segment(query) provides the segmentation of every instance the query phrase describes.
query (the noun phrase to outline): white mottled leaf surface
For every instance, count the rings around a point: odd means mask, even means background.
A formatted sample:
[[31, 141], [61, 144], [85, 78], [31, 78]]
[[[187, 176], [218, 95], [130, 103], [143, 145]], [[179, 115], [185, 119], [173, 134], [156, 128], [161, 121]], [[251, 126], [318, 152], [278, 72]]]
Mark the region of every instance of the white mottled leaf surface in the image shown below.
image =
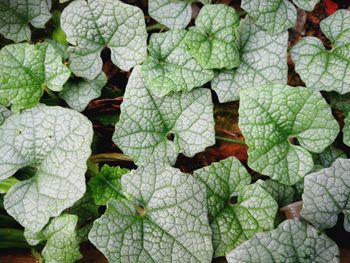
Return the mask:
[[51, 217], [57, 216], [65, 209], [69, 207], [82, 197], [85, 191], [85, 181], [86, 161], [91, 152], [90, 148], [93, 133], [91, 124], [87, 118], [75, 111], [59, 107], [49, 107], [42, 104], [36, 107], [11, 116], [0, 126], [0, 181], [12, 176], [19, 169], [29, 166], [37, 169], [32, 178], [20, 182], [10, 189], [4, 199], [4, 206], [7, 212], [26, 228], [34, 232], [40, 231], [47, 223]]
[[206, 191], [205, 186], [196, 180], [190, 175], [184, 174], [175, 168], [149, 163], [144, 167], [140, 166], [137, 170], [132, 171], [122, 177], [122, 185], [123, 191], [128, 199], [120, 199], [109, 202], [105, 214], [99, 219], [95, 221], [88, 239], [108, 258], [109, 262], [121, 263], [140, 262], [207, 263], [211, 262], [213, 253], [210, 228], [207, 216]]
[[46, 23], [51, 17], [50, 11], [51, 5], [51, 0], [0, 0], [0, 33], [7, 38], [12, 40], [15, 42], [30, 41], [31, 35], [29, 24], [36, 28], [44, 28]]
[[[293, 87], [281, 84], [271, 84], [258, 87], [241, 90], [241, 96], [239, 112], [239, 125], [248, 146], [248, 166], [261, 174], [266, 175], [284, 184], [293, 185], [302, 179], [313, 167], [313, 160], [310, 152], [317, 153], [321, 152], [334, 141], [339, 132], [339, 125], [332, 115], [331, 109], [320, 93], [311, 89], [300, 87]], [[298, 143], [291, 143], [296, 139]]]
[[332, 50], [327, 50], [320, 39], [313, 37], [306, 37], [304, 38], [292, 48], [291, 53], [292, 58], [295, 64], [295, 69], [308, 88], [309, 87], [318, 90], [331, 91], [335, 91], [341, 94], [350, 92], [350, 50], [349, 46], [350, 36], [350, 11], [341, 9], [332, 15], [321, 21], [320, 26], [322, 31], [331, 42], [332, 46]]
[[221, 103], [239, 99], [239, 93], [241, 89], [258, 85], [262, 85], [266, 83], [287, 83], [288, 70], [287, 59], [288, 33], [286, 32], [272, 36], [261, 28], [253, 24], [251, 19], [247, 18], [242, 21], [238, 31], [240, 38], [239, 42], [240, 62], [238, 68], [231, 70], [218, 73], [211, 83], [212, 87], [217, 94]]
[[111, 59], [113, 63], [121, 69], [126, 71], [143, 62], [147, 55], [147, 35], [143, 11], [138, 7], [126, 4], [118, 0], [76, 0], [69, 4], [63, 11], [61, 17], [61, 26], [67, 36], [67, 40], [73, 46], [69, 48], [70, 54], [70, 67], [75, 75], [91, 80], [96, 78], [102, 72], [102, 60], [100, 56], [101, 51], [107, 46], [111, 51]]
[[226, 256], [228, 263], [244, 263], [251, 262], [258, 263], [276, 262], [291, 263], [300, 262], [339, 263], [339, 250], [335, 242], [322, 233], [306, 223], [301, 222], [297, 220], [286, 220], [279, 225], [277, 229], [264, 233], [259, 233], [253, 238], [245, 242]]
[[[121, 106], [121, 113], [119, 121], [116, 125], [113, 141], [124, 153], [132, 157], [136, 163], [148, 163], [151, 157], [159, 161], [164, 160], [174, 165], [178, 153], [182, 153], [186, 156], [190, 157], [215, 143], [215, 137], [213, 113], [213, 105], [210, 90], [201, 88], [196, 89], [187, 93], [176, 93], [160, 98], [153, 95], [146, 87], [140, 73], [140, 67], [136, 67], [131, 74], [124, 96], [123, 102]], [[174, 136], [173, 140], [170, 139], [173, 134]]]

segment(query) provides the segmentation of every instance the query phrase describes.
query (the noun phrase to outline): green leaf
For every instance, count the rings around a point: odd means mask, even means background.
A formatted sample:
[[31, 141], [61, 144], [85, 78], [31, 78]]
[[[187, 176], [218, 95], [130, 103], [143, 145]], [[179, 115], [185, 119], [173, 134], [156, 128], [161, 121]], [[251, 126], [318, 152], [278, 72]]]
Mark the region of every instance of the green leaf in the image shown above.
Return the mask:
[[343, 94], [350, 91], [350, 54], [349, 50], [350, 32], [350, 11], [342, 9], [338, 11], [331, 16], [321, 21], [320, 25], [323, 32], [332, 43], [332, 50], [327, 50], [320, 39], [313, 37], [305, 37], [296, 45], [292, 48], [291, 52], [292, 58], [295, 64], [295, 69], [301, 78], [308, 87], [318, 90], [332, 91], [333, 90]]
[[[250, 176], [242, 164], [236, 159], [231, 157], [198, 170], [194, 171], [194, 177], [206, 185], [208, 194], [208, 208], [209, 218], [213, 232], [214, 257], [223, 256], [242, 242], [248, 239], [258, 232], [273, 229], [275, 216], [277, 211], [277, 205], [273, 198], [262, 188], [258, 185], [249, 185], [251, 180]], [[237, 203], [233, 204], [229, 204], [231, 197], [238, 197]]]
[[259, 233], [253, 238], [245, 242], [226, 256], [228, 263], [237, 263], [252, 262], [256, 263], [277, 262], [303, 262], [332, 263], [339, 263], [339, 250], [335, 242], [329, 238], [323, 233], [321, 233], [308, 224], [295, 220], [286, 220], [279, 225], [277, 229], [264, 233]]
[[0, 181], [13, 175], [17, 170], [29, 166], [35, 168], [35, 173], [32, 178], [22, 181], [11, 188], [5, 197], [4, 202], [5, 210], [23, 226], [34, 232], [40, 231], [47, 223], [51, 217], [57, 216], [65, 209], [71, 206], [82, 197], [85, 191], [85, 181], [86, 161], [91, 152], [90, 148], [93, 133], [91, 124], [87, 118], [75, 111], [59, 107], [49, 107], [42, 104], [32, 109], [24, 111], [20, 114], [15, 114], [8, 118], [0, 128]]
[[214, 5], [207, 5], [202, 8], [195, 21], [195, 27], [190, 27], [185, 40], [191, 54], [204, 69], [223, 69], [221, 68], [231, 69], [239, 66], [240, 62], [240, 56], [236, 36], [236, 29], [239, 25], [240, 20], [239, 16], [232, 7], [222, 4], [218, 4]]
[[5, 107], [0, 105], [0, 125], [4, 122], [6, 118], [12, 115], [12, 112]]
[[203, 184], [196, 181], [191, 175], [183, 174], [177, 169], [167, 166], [158, 165], [150, 162], [145, 168], [141, 166], [122, 177], [122, 187], [128, 199], [113, 200], [108, 203], [106, 213], [99, 219], [95, 221], [89, 236], [90, 241], [107, 257], [110, 262], [196, 262], [200, 263], [211, 262], [213, 252], [211, 238], [211, 232], [207, 217], [206, 190]]
[[47, 241], [42, 253], [46, 263], [72, 263], [83, 257], [82, 256], [79, 251], [79, 241], [76, 232], [76, 228], [78, 217], [73, 215], [64, 214], [60, 216], [53, 219], [41, 232], [35, 233], [29, 231], [25, 231], [25, 236], [29, 244], [33, 246], [38, 244], [43, 241]]
[[214, 77], [214, 73], [210, 70], [203, 69], [190, 54], [188, 51], [184, 41], [187, 33], [187, 30], [175, 30], [162, 33], [156, 33], [152, 34], [148, 48], [150, 53], [144, 64], [142, 66], [141, 73], [147, 88], [154, 94], [161, 98], [171, 92], [182, 91], [189, 91], [196, 87], [199, 87], [210, 81]]
[[61, 43], [54, 41], [56, 40], [49, 39], [45, 39], [45, 42], [49, 43], [54, 49], [55, 47], [56, 52], [60, 54], [60, 56], [64, 59], [62, 60], [67, 60], [69, 57], [68, 49], [68, 45], [65, 45]]
[[[254, 170], [261, 174], [266, 175], [284, 184], [293, 185], [302, 179], [304, 175], [311, 171], [313, 167], [313, 163], [312, 156], [310, 152], [317, 153], [321, 152], [334, 141], [339, 131], [339, 126], [337, 122], [333, 117], [329, 106], [319, 92], [314, 91], [310, 89], [299, 87], [292, 87], [281, 84], [269, 84], [264, 86], [245, 89], [241, 91], [241, 96], [239, 114], [240, 128], [245, 138], [245, 141], [249, 148], [248, 153], [248, 165]], [[299, 144], [293, 144], [294, 140]]]
[[346, 145], [350, 147], [350, 114], [347, 114], [349, 115], [345, 118], [344, 122], [345, 124], [343, 130], [343, 140]]
[[143, 62], [147, 55], [147, 35], [143, 12], [140, 8], [126, 4], [118, 0], [96, 0], [92, 1], [76, 0], [71, 3], [63, 10], [61, 18], [61, 24], [62, 28], [66, 34], [68, 42], [73, 45], [69, 50], [71, 63], [70, 67], [75, 75], [91, 80], [96, 78], [102, 72], [102, 60], [100, 56], [101, 51], [107, 46], [111, 51], [111, 59], [113, 63], [123, 70], [128, 71], [133, 67]]
[[10, 188], [19, 182], [19, 180], [18, 180], [14, 177], [10, 177], [4, 180], [0, 181], [0, 194], [4, 194], [8, 192]]
[[311, 11], [313, 10], [315, 6], [320, 0], [293, 0], [294, 4], [300, 8], [307, 11]]
[[[166, 26], [170, 29], [180, 29], [184, 28], [188, 25], [191, 20], [192, 14], [191, 2], [195, 1], [173, 0], [148, 0], [148, 10], [149, 14], [153, 19], [162, 24]], [[206, 4], [210, 3], [210, 0], [197, 0], [203, 4]]]
[[304, 181], [303, 208], [301, 212], [302, 217], [312, 223], [315, 227], [324, 229], [333, 227], [336, 223], [338, 218], [338, 214], [342, 212], [345, 216], [344, 223], [344, 227], [346, 231], [350, 232], [350, 205], [348, 201], [350, 197], [350, 159], [337, 159], [331, 167], [319, 171], [306, 176]]
[[287, 59], [288, 33], [286, 32], [273, 36], [252, 23], [251, 19], [245, 18], [238, 29], [238, 34], [240, 35], [239, 46], [241, 58], [240, 64], [237, 69], [221, 72], [214, 78], [211, 84], [218, 96], [220, 102], [227, 102], [239, 99], [239, 93], [241, 89], [258, 85], [262, 85], [266, 83], [287, 83], [288, 70]]
[[92, 191], [94, 200], [97, 205], [106, 205], [110, 200], [114, 199], [118, 199], [118, 197], [123, 196], [121, 188], [121, 179], [122, 175], [128, 172], [130, 170], [124, 168], [116, 167], [111, 167], [105, 164], [100, 170], [99, 174], [90, 179], [88, 185]]
[[346, 113], [350, 112], [350, 93], [347, 93], [342, 95], [336, 92], [330, 92], [329, 95], [329, 99], [331, 107], [341, 111], [344, 113]]
[[313, 154], [313, 157], [315, 165], [318, 165], [324, 168], [330, 167], [334, 162], [336, 159], [341, 158], [345, 158], [347, 157], [345, 153], [341, 150], [332, 145], [328, 147], [322, 152], [317, 154]]
[[296, 23], [297, 17], [297, 13], [296, 9], [292, 3], [286, 0], [242, 0], [241, 7], [248, 12], [249, 16], [254, 19], [255, 23], [263, 28], [272, 34], [277, 34], [285, 31], [289, 28], [293, 27]]
[[[113, 138], [114, 143], [126, 154], [132, 157], [136, 163], [148, 163], [151, 157], [159, 161], [164, 160], [174, 165], [178, 153], [182, 153], [186, 156], [190, 157], [215, 143], [215, 137], [213, 113], [213, 105], [210, 90], [201, 88], [192, 91], [188, 93], [175, 93], [162, 98], [158, 98], [154, 96], [147, 90], [140, 74], [140, 67], [136, 67], [131, 74], [124, 96], [123, 102], [121, 106], [121, 112], [120, 119], [116, 126]], [[175, 135], [172, 141], [171, 135]]]
[[66, 101], [70, 108], [74, 109], [81, 112], [85, 109], [90, 101], [99, 97], [100, 97], [102, 88], [106, 85], [107, 81], [107, 76], [102, 72], [96, 79], [92, 80], [78, 79], [72, 80], [68, 82], [64, 85], [63, 90], [59, 94], [60, 97]]
[[30, 41], [31, 33], [29, 23], [36, 28], [44, 28], [47, 21], [50, 20], [51, 16], [49, 9], [51, 8], [51, 0], [30, 0], [20, 1], [6, 0], [2, 0], [0, 3], [0, 33], [7, 38], [12, 40], [15, 42]]
[[37, 105], [43, 93], [45, 87], [54, 91], [60, 91], [63, 85], [70, 76], [70, 71], [62, 62], [62, 58], [56, 51], [54, 47], [46, 43], [34, 45], [25, 44], [16, 44], [8, 45], [1, 49], [0, 54], [0, 104], [6, 106], [12, 105], [12, 111], [17, 112], [22, 109], [29, 108]]
[[278, 204], [280, 206], [285, 206], [292, 203], [294, 200], [295, 190], [290, 186], [284, 185], [274, 180], [269, 179], [264, 181], [259, 179], [256, 183], [258, 184], [266, 191], [271, 195]]

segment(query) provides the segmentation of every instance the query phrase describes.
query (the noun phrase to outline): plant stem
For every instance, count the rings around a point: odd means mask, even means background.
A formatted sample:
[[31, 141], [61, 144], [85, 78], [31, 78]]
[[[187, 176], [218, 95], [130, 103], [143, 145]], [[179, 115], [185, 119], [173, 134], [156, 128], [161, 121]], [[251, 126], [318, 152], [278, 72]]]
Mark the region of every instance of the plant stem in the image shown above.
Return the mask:
[[49, 89], [50, 88], [44, 87], [44, 90], [52, 99], [59, 100], [59, 99], [54, 92]]
[[245, 145], [245, 141], [238, 140], [226, 138], [226, 137], [219, 136], [215, 136], [216, 139], [219, 140], [229, 142], [235, 144], [240, 144]]
[[90, 157], [90, 161], [94, 162], [94, 163], [112, 161], [132, 161], [132, 158], [128, 156], [121, 153], [105, 153], [101, 154], [97, 154], [93, 155]]
[[151, 25], [146, 27], [147, 32], [158, 30], [161, 30], [165, 28], [165, 26], [161, 24], [157, 23], [158, 24]]
[[24, 237], [24, 233], [23, 230], [7, 228], [3, 228], [5, 229], [0, 229], [0, 248], [15, 248], [13, 247], [22, 248], [26, 248], [30, 247], [28, 243], [26, 241]]

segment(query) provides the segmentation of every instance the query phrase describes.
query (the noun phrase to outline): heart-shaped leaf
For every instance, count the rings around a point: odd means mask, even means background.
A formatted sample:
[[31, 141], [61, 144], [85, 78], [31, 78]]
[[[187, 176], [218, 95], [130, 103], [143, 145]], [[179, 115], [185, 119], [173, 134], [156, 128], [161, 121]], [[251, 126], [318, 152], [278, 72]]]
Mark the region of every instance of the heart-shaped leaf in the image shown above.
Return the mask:
[[204, 185], [197, 181], [191, 176], [182, 173], [178, 170], [171, 167], [150, 163], [144, 167], [140, 166], [137, 170], [132, 171], [122, 177], [122, 189], [128, 199], [113, 200], [108, 203], [106, 213], [99, 219], [95, 221], [89, 236], [90, 241], [107, 257], [110, 262], [190, 262], [207, 263], [211, 262], [213, 252], [211, 238], [211, 232], [207, 216], [206, 190]]
[[293, 185], [302, 179], [306, 174], [312, 170], [313, 164], [312, 156], [310, 152], [317, 153], [321, 152], [334, 141], [339, 131], [339, 126], [337, 122], [333, 117], [329, 106], [319, 92], [310, 89], [299, 87], [292, 87], [281, 84], [271, 84], [263, 86], [241, 90], [241, 96], [239, 112], [239, 124], [248, 146], [248, 165], [256, 171], [288, 185]]
[[175, 93], [162, 98], [157, 98], [146, 88], [140, 73], [140, 67], [135, 67], [130, 77], [124, 96], [124, 100], [121, 106], [121, 112], [120, 119], [116, 126], [113, 140], [124, 153], [131, 156], [136, 163], [148, 163], [150, 158], [154, 158], [158, 161], [164, 160], [174, 165], [177, 155], [180, 153], [190, 157], [215, 143], [215, 137], [213, 113], [213, 105], [210, 90], [201, 88], [192, 91], [188, 93]]
[[47, 223], [51, 217], [57, 216], [65, 209], [71, 206], [82, 197], [85, 191], [85, 181], [86, 161], [91, 152], [90, 148], [93, 133], [91, 123], [87, 118], [75, 111], [58, 107], [49, 107], [42, 104], [32, 109], [24, 111], [20, 114], [15, 114], [6, 119], [0, 127], [0, 181], [12, 176], [19, 169], [29, 166], [34, 168], [35, 172], [32, 178], [22, 181], [11, 188], [4, 198], [4, 206], [7, 212], [25, 227], [34, 232], [40, 231]]
[[332, 49], [327, 51], [320, 39], [313, 37], [305, 37], [296, 45], [292, 48], [291, 52], [292, 58], [295, 64], [295, 68], [306, 85], [317, 90], [334, 91], [343, 94], [350, 91], [350, 51], [349, 47], [350, 35], [350, 11], [346, 10], [339, 10], [331, 16], [321, 21], [320, 26], [323, 32], [332, 43]]
[[133, 67], [143, 62], [146, 57], [147, 53], [146, 49], [147, 45], [147, 34], [145, 26], [144, 15], [140, 8], [126, 4], [118, 0], [76, 0], [69, 4], [63, 11], [61, 17], [61, 24], [62, 28], [66, 34], [68, 42], [74, 45], [69, 49], [70, 53], [71, 69], [75, 75], [91, 80], [96, 78], [102, 72], [102, 60], [100, 56], [101, 51], [107, 46], [111, 51], [111, 58], [113, 63], [123, 70], [129, 70]]

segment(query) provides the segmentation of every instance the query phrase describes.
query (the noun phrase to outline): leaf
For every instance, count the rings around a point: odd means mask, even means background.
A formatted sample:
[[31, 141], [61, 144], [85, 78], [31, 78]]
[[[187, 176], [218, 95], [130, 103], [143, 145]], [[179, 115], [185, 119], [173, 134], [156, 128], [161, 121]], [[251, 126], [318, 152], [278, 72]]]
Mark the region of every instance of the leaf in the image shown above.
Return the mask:
[[344, 144], [345, 144], [350, 147], [350, 114], [348, 114], [348, 115], [345, 119], [344, 121], [345, 123], [343, 130], [343, 138]]
[[253, 18], [256, 24], [262, 27], [270, 33], [274, 35], [283, 32], [292, 27], [296, 24], [297, 17], [297, 13], [296, 9], [290, 1], [284, 0], [242, 0], [241, 7], [246, 11], [247, 11], [250, 17]]
[[226, 256], [228, 263], [234, 263], [253, 262], [257, 263], [276, 262], [307, 262], [330, 263], [335, 263], [339, 262], [339, 250], [335, 242], [329, 238], [323, 233], [319, 232], [311, 226], [297, 220], [286, 220], [279, 225], [277, 229], [264, 233], [259, 233], [253, 238], [245, 242]]
[[313, 10], [315, 6], [320, 0], [293, 0], [294, 4], [300, 8], [307, 11], [311, 11]]
[[263, 189], [271, 195], [278, 204], [280, 206], [285, 206], [292, 203], [294, 200], [295, 190], [290, 186], [284, 185], [280, 183], [277, 181], [269, 179], [264, 181], [259, 179], [256, 183], [260, 185]]
[[28, 0], [20, 1], [6, 0], [2, 0], [0, 3], [0, 33], [7, 38], [12, 40], [15, 42], [30, 41], [31, 33], [29, 23], [36, 28], [44, 28], [46, 23], [51, 17], [50, 11], [51, 5], [51, 1], [45, 0]]
[[212, 254], [211, 232], [207, 217], [206, 192], [204, 185], [196, 181], [192, 176], [182, 173], [178, 170], [168, 166], [164, 166], [149, 162], [145, 167], [141, 166], [122, 177], [122, 187], [128, 199], [113, 200], [108, 203], [106, 213], [99, 219], [95, 221], [89, 236], [90, 241], [108, 258], [109, 262], [198, 262], [202, 263], [211, 262]]
[[19, 180], [18, 180], [14, 177], [10, 177], [4, 180], [0, 181], [0, 194], [4, 194], [8, 192], [11, 187], [15, 185], [15, 184], [19, 182]]
[[337, 159], [331, 167], [308, 175], [305, 177], [304, 184], [304, 192], [302, 197], [303, 201], [303, 208], [301, 212], [302, 217], [303, 217], [310, 222], [317, 228], [331, 228], [336, 224], [339, 213], [343, 212], [345, 216], [344, 223], [344, 227], [346, 231], [350, 232], [350, 205], [348, 201], [350, 196], [350, 160], [346, 159]]
[[5, 210], [23, 226], [34, 232], [40, 231], [47, 223], [51, 217], [57, 216], [65, 209], [71, 206], [82, 197], [85, 191], [85, 181], [86, 161], [91, 152], [90, 148], [93, 133], [90, 121], [75, 111], [58, 107], [49, 107], [42, 104], [32, 109], [24, 111], [20, 114], [15, 114], [8, 118], [0, 128], [0, 181], [12, 176], [19, 169], [29, 166], [35, 168], [35, 173], [32, 178], [22, 181], [11, 188], [4, 198]]
[[12, 115], [12, 112], [5, 107], [0, 105], [0, 125], [4, 122], [6, 118]]
[[0, 54], [0, 104], [6, 106], [12, 105], [11, 109], [14, 112], [37, 105], [43, 93], [45, 87], [53, 91], [60, 91], [63, 85], [70, 76], [70, 71], [62, 62], [62, 58], [56, 51], [54, 47], [46, 43], [34, 45], [25, 43], [21, 44], [16, 44], [8, 45], [1, 49]]
[[233, 8], [223, 4], [218, 4], [214, 5], [205, 5], [200, 11], [195, 21], [195, 27], [190, 27], [186, 37], [186, 43], [191, 54], [204, 69], [223, 69], [221, 68], [231, 69], [239, 66], [240, 62], [240, 56], [237, 42], [236, 29], [239, 26], [240, 18]]
[[96, 78], [102, 72], [102, 60], [100, 56], [101, 51], [107, 46], [111, 51], [111, 59], [113, 63], [123, 70], [128, 71], [133, 67], [143, 62], [147, 55], [147, 35], [143, 13], [140, 8], [126, 4], [118, 0], [92, 0], [88, 1], [82, 0], [76, 0], [69, 4], [63, 11], [61, 17], [61, 26], [67, 36], [68, 42], [74, 46], [69, 48], [71, 62], [70, 67], [75, 75], [91, 80]]
[[[273, 229], [274, 225], [274, 220], [277, 210], [277, 205], [273, 198], [262, 188], [258, 185], [249, 185], [251, 179], [249, 174], [241, 163], [236, 159], [231, 157], [198, 170], [194, 171], [194, 177], [206, 185], [208, 194], [208, 208], [209, 218], [213, 232], [214, 257], [224, 256], [235, 247], [242, 242], [250, 238], [256, 233], [261, 231]], [[230, 204], [230, 198], [239, 196], [236, 204]]]
[[[190, 3], [192, 2], [180, 0], [148, 0], [148, 11], [150, 16], [155, 20], [160, 23], [165, 25], [170, 29], [180, 29], [184, 28], [188, 25], [191, 20], [192, 14], [192, 8]], [[210, 0], [197, 0], [203, 4], [207, 4], [210, 3]]]
[[336, 12], [336, 13], [321, 21], [320, 26], [322, 31], [332, 43], [332, 49], [328, 50], [324, 47], [322, 41], [314, 37], [305, 37], [296, 45], [292, 48], [291, 52], [292, 58], [295, 64], [295, 68], [297, 72], [306, 85], [317, 90], [334, 91], [343, 94], [350, 91], [350, 54], [349, 50], [350, 32], [350, 11], [349, 11], [343, 9]]
[[[241, 91], [241, 96], [239, 113], [240, 117], [239, 121], [241, 130], [245, 138], [245, 141], [248, 146], [248, 164], [252, 169], [261, 174], [266, 175], [284, 184], [293, 185], [302, 179], [304, 175], [311, 171], [313, 167], [313, 162], [311, 153], [317, 153], [321, 152], [334, 141], [339, 131], [339, 125], [333, 117], [329, 106], [319, 92], [314, 91], [310, 89], [299, 87], [292, 87], [281, 84], [269, 84], [264, 86], [245, 89]], [[292, 143], [295, 138], [299, 144], [295, 145]]]
[[107, 76], [102, 72], [96, 79], [92, 80], [79, 79], [70, 81], [65, 84], [63, 90], [59, 94], [60, 97], [66, 101], [70, 108], [74, 109], [81, 112], [85, 109], [90, 101], [99, 97], [100, 97], [102, 88], [106, 85], [107, 81]]
[[79, 251], [79, 241], [77, 237], [76, 230], [76, 225], [78, 220], [78, 216], [72, 215], [64, 214], [60, 216], [53, 219], [42, 231], [38, 233], [34, 233], [29, 231], [25, 231], [25, 236], [29, 244], [33, 246], [38, 244], [43, 241], [47, 241], [42, 253], [46, 263], [58, 263], [62, 262], [67, 263], [72, 263], [83, 257], [82, 256]]
[[345, 153], [341, 150], [332, 145], [328, 147], [322, 152], [317, 154], [313, 154], [313, 157], [315, 165], [319, 165], [323, 168], [325, 168], [329, 167], [333, 164], [336, 159], [341, 158], [345, 158], [347, 157]]
[[184, 91], [189, 91], [196, 87], [199, 87], [210, 81], [214, 77], [214, 73], [210, 70], [204, 70], [189, 53], [184, 41], [187, 33], [187, 30], [175, 30], [162, 33], [155, 33], [151, 35], [149, 46], [149, 56], [142, 66], [141, 73], [146, 86], [151, 92], [161, 98], [171, 92]]
[[118, 199], [118, 197], [123, 196], [121, 186], [121, 179], [122, 175], [128, 172], [130, 170], [117, 167], [111, 167], [107, 165], [103, 165], [99, 173], [99, 174], [90, 179], [88, 184], [92, 191], [93, 196], [94, 200], [97, 205], [106, 205], [109, 201], [114, 199]]
[[288, 70], [287, 59], [288, 34], [287, 32], [272, 36], [257, 26], [253, 24], [251, 19], [243, 19], [237, 33], [240, 37], [239, 45], [241, 58], [239, 67], [237, 69], [221, 72], [213, 79], [211, 84], [218, 96], [221, 103], [239, 99], [239, 93], [241, 89], [258, 85], [262, 85], [266, 83], [287, 83]]
[[350, 93], [347, 93], [342, 95], [336, 92], [330, 92], [329, 100], [330, 102], [331, 107], [343, 112], [344, 113], [346, 113], [350, 112]]
[[187, 93], [176, 93], [162, 98], [158, 98], [154, 96], [147, 90], [140, 74], [140, 67], [136, 67], [131, 74], [124, 96], [124, 100], [121, 106], [121, 112], [120, 119], [116, 126], [113, 138], [114, 143], [126, 154], [132, 157], [136, 163], [148, 163], [151, 157], [158, 161], [164, 160], [174, 165], [178, 153], [182, 153], [186, 156], [191, 157], [198, 152], [202, 151], [207, 147], [215, 143], [215, 137], [213, 113], [213, 107], [210, 90], [200, 88]]

